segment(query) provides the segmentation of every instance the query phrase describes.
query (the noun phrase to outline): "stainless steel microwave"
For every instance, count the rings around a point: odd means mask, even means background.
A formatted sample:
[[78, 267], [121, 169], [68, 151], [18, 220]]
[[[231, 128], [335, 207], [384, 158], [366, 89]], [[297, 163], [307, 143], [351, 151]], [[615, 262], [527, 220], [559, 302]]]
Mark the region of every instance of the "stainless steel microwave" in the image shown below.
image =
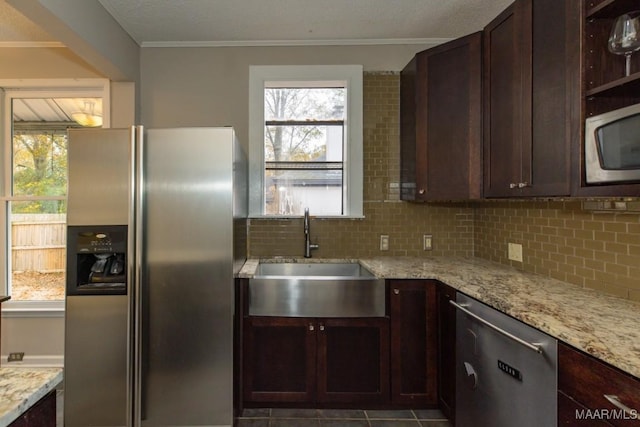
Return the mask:
[[623, 182], [640, 181], [640, 104], [635, 104], [630, 106], [588, 118], [585, 122], [585, 144], [584, 149], [586, 180], [587, 184], [597, 184]]

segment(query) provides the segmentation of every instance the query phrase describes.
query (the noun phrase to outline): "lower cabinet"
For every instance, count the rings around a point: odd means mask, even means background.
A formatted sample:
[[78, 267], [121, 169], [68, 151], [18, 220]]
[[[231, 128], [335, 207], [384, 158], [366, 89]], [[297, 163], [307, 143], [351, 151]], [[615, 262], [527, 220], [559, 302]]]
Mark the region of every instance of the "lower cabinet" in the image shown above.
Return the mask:
[[558, 343], [558, 426], [640, 426], [640, 380], [571, 347], [563, 343]]
[[321, 318], [259, 317], [247, 316], [244, 320], [244, 352], [243, 386], [245, 402], [302, 403], [368, 403], [383, 402], [389, 399], [389, 322], [387, 318]]
[[438, 398], [439, 406], [444, 415], [454, 424], [455, 420], [455, 387], [456, 381], [455, 377], [456, 367], [456, 310], [454, 306], [450, 304], [451, 300], [455, 301], [456, 295], [456, 290], [448, 285], [439, 282], [437, 286], [438, 338]]
[[428, 280], [389, 280], [389, 306], [391, 326], [391, 400], [393, 404], [404, 405], [415, 408], [428, 407], [435, 407], [437, 403], [437, 351], [436, 282]]
[[9, 425], [9, 427], [56, 427], [56, 392], [54, 389]]

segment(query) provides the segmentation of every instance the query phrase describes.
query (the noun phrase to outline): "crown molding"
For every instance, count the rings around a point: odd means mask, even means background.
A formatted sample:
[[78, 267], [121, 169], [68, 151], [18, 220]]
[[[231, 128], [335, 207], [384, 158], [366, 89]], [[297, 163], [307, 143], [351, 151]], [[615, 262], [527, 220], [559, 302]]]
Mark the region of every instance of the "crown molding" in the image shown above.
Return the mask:
[[139, 45], [143, 48], [165, 48], [188, 47], [266, 47], [289, 46], [353, 46], [376, 45], [438, 45], [453, 40], [450, 38], [405, 38], [401, 39], [337, 39], [315, 40], [256, 40], [234, 41], [153, 41], [143, 42]]

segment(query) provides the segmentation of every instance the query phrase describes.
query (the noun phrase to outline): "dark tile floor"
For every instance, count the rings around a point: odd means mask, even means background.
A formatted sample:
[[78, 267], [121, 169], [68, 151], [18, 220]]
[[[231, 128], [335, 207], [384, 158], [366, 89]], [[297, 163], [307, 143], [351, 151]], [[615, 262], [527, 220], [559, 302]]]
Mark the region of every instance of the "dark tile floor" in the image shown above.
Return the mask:
[[[362, 410], [312, 409], [266, 409], [245, 409], [242, 417], [237, 419], [237, 427], [451, 427], [451, 425], [439, 410], [406, 410], [396, 411]], [[64, 394], [63, 390], [57, 390], [57, 427], [63, 427], [63, 410]]]
[[451, 427], [449, 423], [439, 410], [394, 410], [390, 411], [382, 410], [345, 410], [323, 409], [245, 409], [242, 415], [237, 421], [237, 427]]

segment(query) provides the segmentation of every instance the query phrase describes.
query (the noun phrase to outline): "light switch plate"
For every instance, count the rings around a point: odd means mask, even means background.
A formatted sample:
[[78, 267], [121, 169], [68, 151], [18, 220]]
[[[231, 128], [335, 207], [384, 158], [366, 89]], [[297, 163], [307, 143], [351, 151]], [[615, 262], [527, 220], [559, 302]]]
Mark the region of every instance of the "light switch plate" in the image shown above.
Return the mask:
[[387, 235], [380, 235], [380, 250], [383, 251], [388, 251], [389, 249], [389, 236]]
[[428, 251], [433, 249], [433, 236], [430, 234], [424, 234], [423, 237], [423, 249], [424, 251]]
[[508, 243], [508, 259], [514, 261], [519, 262], [523, 262], [523, 258], [522, 245], [520, 244], [512, 243]]

